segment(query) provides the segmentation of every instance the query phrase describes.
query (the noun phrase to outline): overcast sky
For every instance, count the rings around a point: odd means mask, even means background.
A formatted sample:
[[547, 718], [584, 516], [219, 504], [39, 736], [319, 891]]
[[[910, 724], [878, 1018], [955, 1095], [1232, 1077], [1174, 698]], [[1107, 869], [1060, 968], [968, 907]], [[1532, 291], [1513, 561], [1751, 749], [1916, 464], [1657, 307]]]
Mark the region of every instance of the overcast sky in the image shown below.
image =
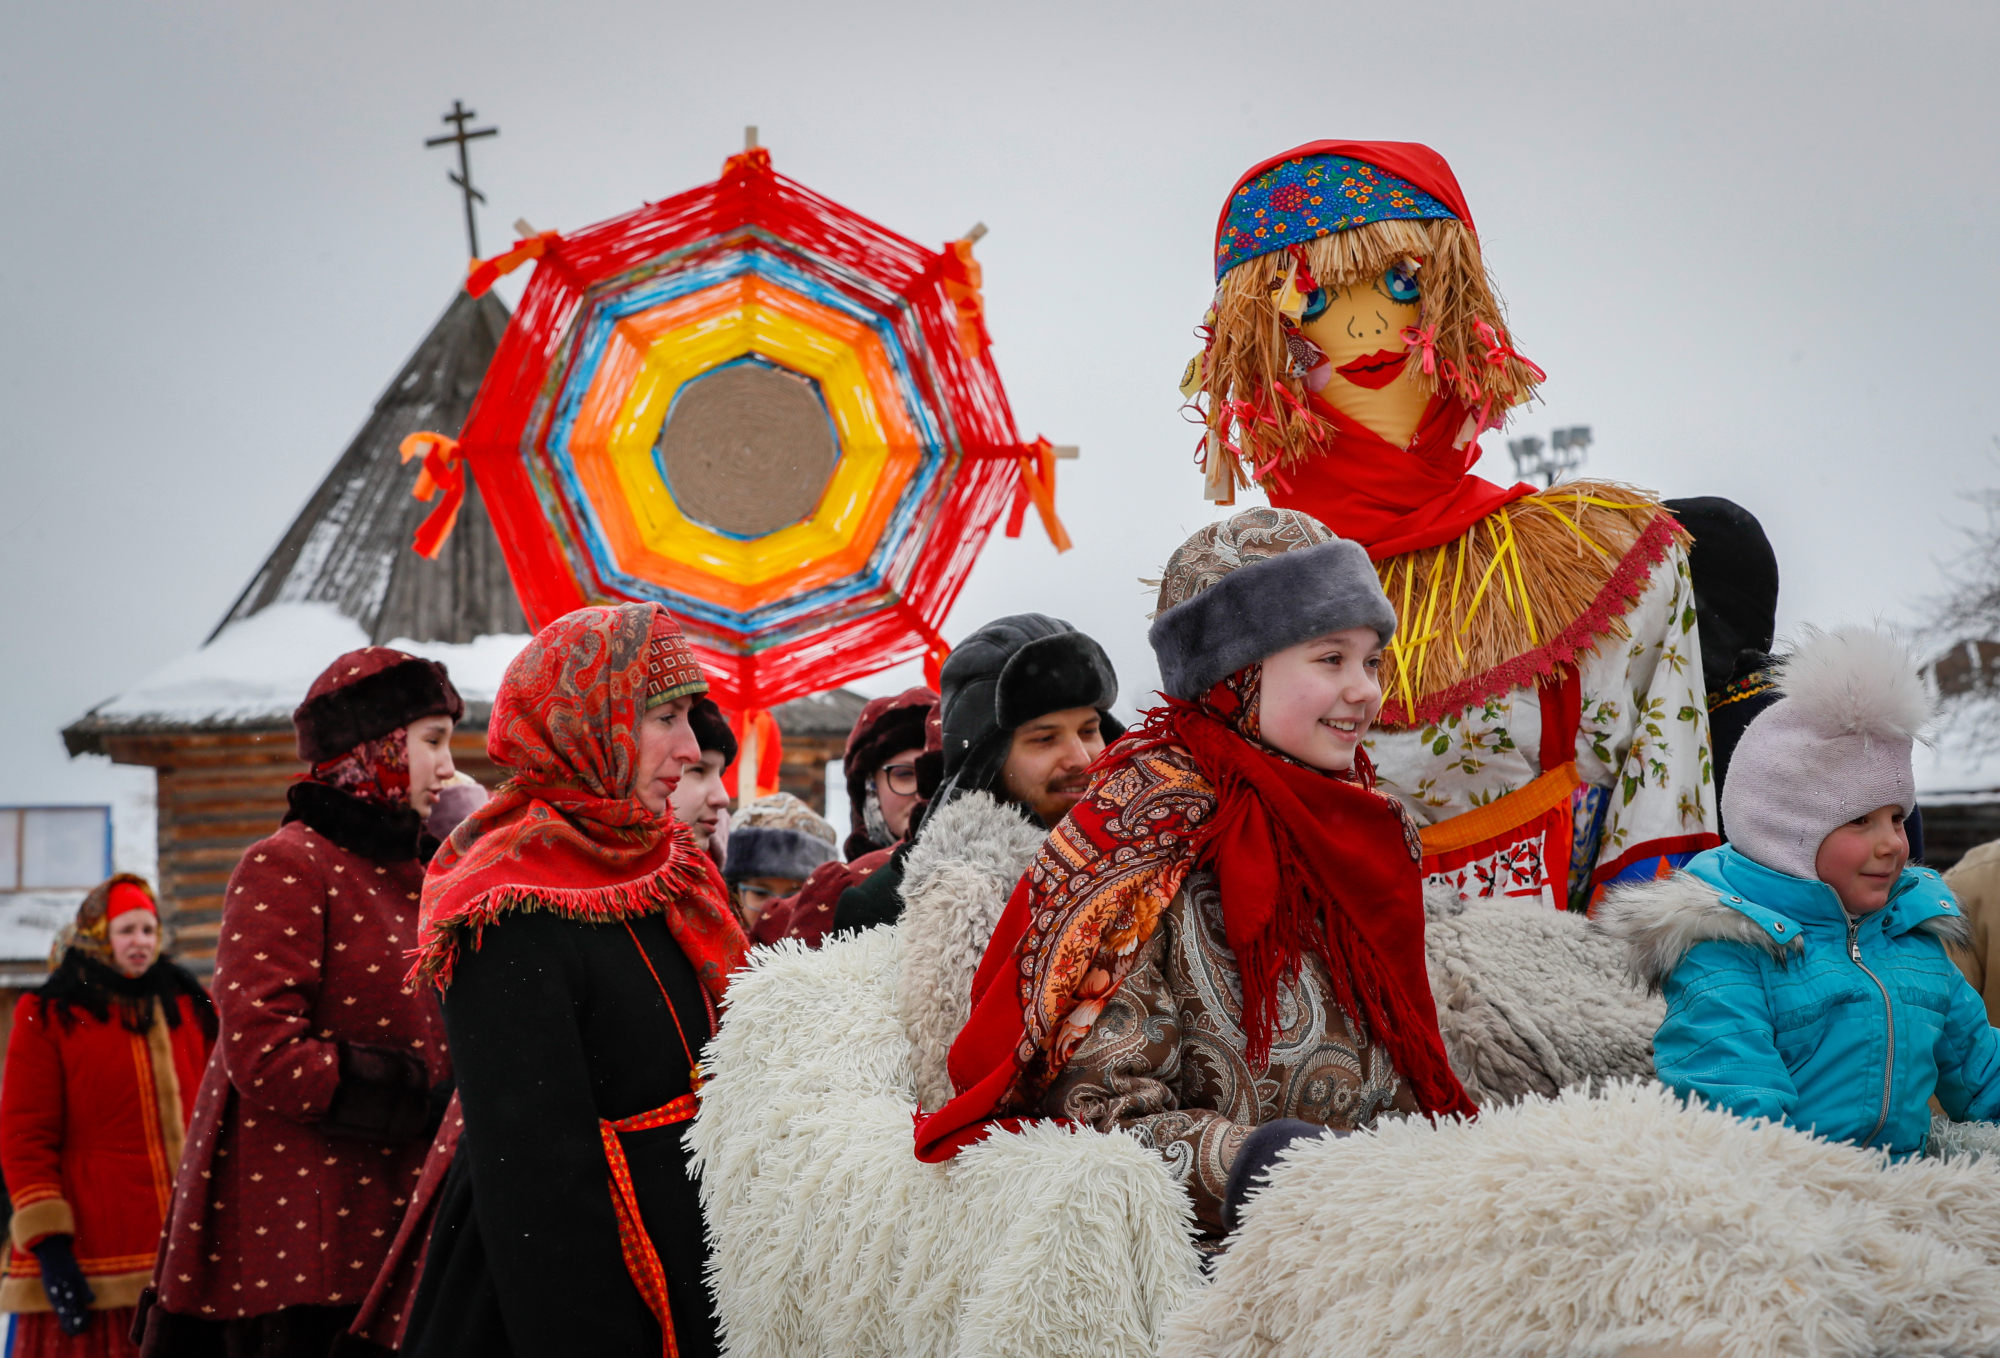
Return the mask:
[[[1782, 622], [1914, 617], [1972, 513], [1955, 493], [1994, 481], [2000, 324], [1995, 75], [2000, 7], [1992, 4], [1284, 5], [1021, 3], [979, 6], [342, 3], [338, 5], [6, 3], [0, 13], [0, 671], [0, 802], [106, 800], [103, 771], [63, 759], [58, 728], [205, 637], [328, 468], [463, 276], [465, 240], [445, 152], [422, 149], [455, 96], [502, 132], [473, 148], [489, 253], [517, 218], [568, 231], [708, 180], [754, 122], [781, 172], [932, 246], [979, 221], [994, 350], [1022, 430], [1085, 450], [1062, 468], [1058, 504], [1078, 547], [1058, 561], [1037, 528], [989, 547], [945, 631], [954, 639], [990, 616], [1032, 608], [1060, 614], [1108, 643], [1130, 704], [1155, 682], [1137, 583], [1206, 518], [1175, 388], [1211, 285], [1208, 250], [1219, 200], [1252, 161], [1318, 136], [1421, 140], [1448, 157], [1466, 191], [1521, 348], [1549, 371], [1543, 404], [1518, 415], [1510, 435], [1587, 422], [1597, 434], [1589, 471], [1676, 495], [1725, 494], [1761, 515], [1782, 559]], [[1487, 475], [1511, 482], [1501, 436], [1488, 436]]]

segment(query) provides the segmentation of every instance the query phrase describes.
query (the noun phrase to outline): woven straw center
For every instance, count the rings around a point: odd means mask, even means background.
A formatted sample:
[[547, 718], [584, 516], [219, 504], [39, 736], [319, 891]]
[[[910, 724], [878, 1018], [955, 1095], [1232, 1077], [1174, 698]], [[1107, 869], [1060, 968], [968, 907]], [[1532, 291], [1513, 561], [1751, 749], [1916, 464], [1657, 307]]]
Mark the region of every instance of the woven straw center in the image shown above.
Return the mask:
[[752, 362], [725, 368], [688, 385], [678, 397], [657, 441], [657, 452], [676, 503], [687, 516], [731, 536], [755, 539], [801, 521], [814, 511], [832, 475], [839, 454], [828, 415], [816, 390], [805, 380]]

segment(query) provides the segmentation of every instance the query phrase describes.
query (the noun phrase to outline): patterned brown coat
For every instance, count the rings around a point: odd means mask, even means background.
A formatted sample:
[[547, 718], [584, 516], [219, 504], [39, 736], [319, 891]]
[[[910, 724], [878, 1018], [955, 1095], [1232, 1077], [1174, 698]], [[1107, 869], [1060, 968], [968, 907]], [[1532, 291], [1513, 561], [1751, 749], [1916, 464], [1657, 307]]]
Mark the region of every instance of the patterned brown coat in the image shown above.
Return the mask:
[[247, 850], [228, 885], [212, 984], [222, 1031], [202, 1082], [154, 1284], [164, 1311], [220, 1320], [260, 1315], [293, 1306], [358, 1304], [376, 1277], [423, 1165], [428, 1138], [383, 1140], [328, 1133], [328, 1115], [342, 1086], [343, 1048], [367, 1050], [379, 1066], [403, 1052], [419, 1058], [430, 1086], [450, 1076], [441, 1013], [434, 994], [405, 986], [424, 866], [414, 857], [369, 858], [294, 820]]
[[1353, 1026], [1333, 998], [1330, 980], [1317, 956], [1304, 958], [1296, 983], [1279, 985], [1279, 1026], [1267, 1068], [1254, 1072], [1245, 1059], [1240, 978], [1225, 937], [1220, 896], [1212, 871], [1191, 872], [1127, 975], [1043, 1100], [1042, 1112], [1104, 1129], [1124, 1128], [1161, 1153], [1192, 1198], [1200, 1228], [1211, 1241], [1224, 1234], [1221, 1210], [1231, 1165], [1250, 1130], [1276, 1118], [1295, 1118], [1345, 1131], [1370, 1126], [1380, 1114], [1417, 1112], [1413, 1094], [1381, 1046], [1357, 1040]]

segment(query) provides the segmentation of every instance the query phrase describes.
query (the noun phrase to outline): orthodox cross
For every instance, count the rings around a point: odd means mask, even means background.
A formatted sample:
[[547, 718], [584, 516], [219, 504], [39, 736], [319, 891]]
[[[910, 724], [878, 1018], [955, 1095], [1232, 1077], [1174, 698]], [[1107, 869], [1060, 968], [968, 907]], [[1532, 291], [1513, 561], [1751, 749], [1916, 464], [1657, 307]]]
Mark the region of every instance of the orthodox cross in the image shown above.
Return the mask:
[[476, 118], [476, 112], [462, 108], [462, 101], [455, 99], [452, 111], [442, 116], [441, 120], [456, 126], [453, 133], [428, 139], [424, 142], [427, 148], [456, 143], [458, 149], [459, 171], [447, 174], [450, 181], [462, 189], [466, 221], [471, 256], [476, 260], [479, 256], [474, 208], [475, 199], [482, 204], [486, 202], [484, 195], [471, 184], [467, 144], [475, 139], [497, 135], [498, 128], [467, 130], [466, 123]]

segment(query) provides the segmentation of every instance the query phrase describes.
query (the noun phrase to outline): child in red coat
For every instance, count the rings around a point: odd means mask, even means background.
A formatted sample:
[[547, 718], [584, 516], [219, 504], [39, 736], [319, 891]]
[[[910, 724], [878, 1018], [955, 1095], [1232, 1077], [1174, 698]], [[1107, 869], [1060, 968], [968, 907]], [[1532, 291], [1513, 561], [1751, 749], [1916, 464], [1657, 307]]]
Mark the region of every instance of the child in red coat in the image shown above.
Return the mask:
[[149, 1279], [197, 1088], [217, 1030], [213, 1007], [194, 977], [162, 954], [159, 910], [144, 881], [122, 873], [92, 891], [55, 949], [53, 976], [17, 1002], [0, 1096], [0, 1161], [15, 1209], [0, 1296], [0, 1310], [16, 1313], [15, 1355], [136, 1353], [129, 1337], [135, 1304]]

